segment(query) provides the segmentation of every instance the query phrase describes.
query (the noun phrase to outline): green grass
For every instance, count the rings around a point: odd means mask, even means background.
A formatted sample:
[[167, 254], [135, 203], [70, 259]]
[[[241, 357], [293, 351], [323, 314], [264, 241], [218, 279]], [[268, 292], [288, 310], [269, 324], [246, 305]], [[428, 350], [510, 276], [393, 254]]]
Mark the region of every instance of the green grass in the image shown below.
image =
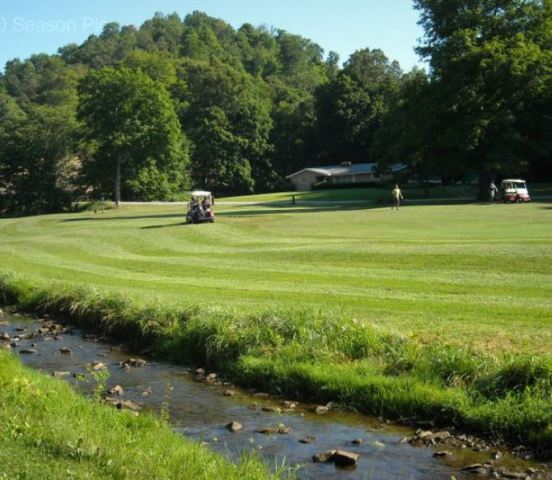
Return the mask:
[[[253, 195], [221, 198], [221, 202], [229, 201], [236, 202], [290, 202], [293, 195], [297, 201], [305, 200], [322, 202], [359, 201], [371, 202], [382, 201], [388, 201], [391, 197], [391, 188], [375, 188], [339, 189], [330, 189], [300, 192], [293, 191]], [[427, 197], [423, 188], [405, 186], [402, 189], [404, 195], [407, 200], [412, 199], [418, 200], [423, 198], [436, 199], [475, 198], [477, 194], [477, 187], [470, 185], [455, 185], [453, 186], [441, 186], [431, 187]]]
[[159, 353], [173, 360], [214, 366], [241, 383], [316, 401], [334, 400], [367, 413], [437, 419], [442, 423], [552, 449], [552, 410], [551, 299], [552, 287], [551, 204], [535, 203], [526, 205], [501, 205], [410, 206], [394, 212], [387, 208], [315, 206], [246, 206], [218, 209], [218, 221], [213, 225], [184, 226], [181, 206], [131, 207], [99, 214], [87, 213], [4, 220], [0, 222], [0, 252], [4, 271], [17, 273], [0, 279], [0, 301], [15, 301], [30, 310], [70, 315], [73, 321], [92, 326], [118, 337], [154, 345]]
[[[374, 187], [370, 188], [330, 189], [300, 192], [293, 191], [221, 198], [221, 202], [229, 201], [233, 202], [290, 203], [293, 195], [299, 203], [302, 200], [321, 202], [346, 202], [350, 201], [383, 204], [389, 202], [391, 188]], [[407, 202], [411, 200], [417, 201], [422, 200], [428, 200], [457, 201], [476, 198], [478, 193], [478, 187], [474, 185], [441, 185], [431, 186], [426, 193], [423, 187], [412, 185], [401, 185], [402, 192]], [[552, 184], [546, 183], [528, 184], [530, 194], [536, 198], [544, 198], [552, 196]]]
[[63, 381], [53, 379], [24, 367], [11, 355], [0, 351], [0, 479], [176, 479], [247, 479], [251, 480], [277, 478], [269, 473], [260, 460], [245, 456], [237, 466], [196, 443], [186, 440], [162, 422], [149, 415], [133, 416], [126, 412], [99, 404], [78, 395]]
[[246, 312], [280, 309], [312, 308], [324, 312], [336, 312], [417, 337], [421, 341], [457, 342], [499, 354], [503, 352], [548, 353], [552, 339], [551, 318], [552, 278], [551, 213], [550, 204], [537, 203], [526, 205], [411, 206], [398, 212], [388, 209], [296, 207], [237, 207], [218, 210], [218, 221], [215, 225], [183, 226], [182, 206], [127, 208], [117, 211], [0, 220], [0, 242], [1, 270], [25, 275], [34, 280], [60, 280], [76, 284], [88, 284], [107, 291], [117, 290], [135, 298], [184, 305], [195, 304], [210, 308]]

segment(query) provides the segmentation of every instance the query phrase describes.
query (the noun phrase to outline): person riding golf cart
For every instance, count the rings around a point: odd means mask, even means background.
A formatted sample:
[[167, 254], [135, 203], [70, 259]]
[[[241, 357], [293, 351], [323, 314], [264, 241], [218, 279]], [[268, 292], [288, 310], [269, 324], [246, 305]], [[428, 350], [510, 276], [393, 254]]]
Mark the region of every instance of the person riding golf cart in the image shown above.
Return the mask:
[[207, 222], [214, 223], [215, 219], [215, 215], [212, 208], [214, 202], [211, 192], [197, 190], [192, 192], [191, 193], [191, 198], [188, 204], [188, 208], [186, 216], [186, 223], [203, 223]]
[[530, 198], [525, 180], [519, 179], [504, 179], [501, 183], [503, 202], [519, 203], [524, 202], [529, 202]]

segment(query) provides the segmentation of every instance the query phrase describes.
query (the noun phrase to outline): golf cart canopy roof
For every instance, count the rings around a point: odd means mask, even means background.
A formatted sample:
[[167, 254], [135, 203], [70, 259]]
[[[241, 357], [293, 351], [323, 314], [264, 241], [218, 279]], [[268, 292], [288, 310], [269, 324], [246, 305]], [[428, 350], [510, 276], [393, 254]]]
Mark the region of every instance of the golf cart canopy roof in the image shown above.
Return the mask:
[[207, 197], [211, 196], [211, 192], [199, 190], [194, 190], [196, 191], [192, 191], [190, 195], [194, 197]]
[[525, 180], [521, 179], [505, 179], [501, 181], [503, 182], [501, 183], [508, 182], [525, 182]]

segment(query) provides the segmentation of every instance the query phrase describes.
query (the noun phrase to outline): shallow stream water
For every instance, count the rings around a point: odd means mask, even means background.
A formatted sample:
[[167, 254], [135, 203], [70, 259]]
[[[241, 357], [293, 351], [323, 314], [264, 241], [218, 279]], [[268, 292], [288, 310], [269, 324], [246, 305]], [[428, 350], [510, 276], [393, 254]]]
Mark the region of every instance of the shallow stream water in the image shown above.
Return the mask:
[[[287, 465], [296, 468], [298, 479], [378, 479], [459, 479], [476, 477], [460, 470], [464, 465], [491, 462], [491, 453], [445, 447], [453, 454], [444, 458], [433, 458], [436, 449], [425, 447], [414, 447], [400, 440], [415, 433], [411, 428], [388, 424], [375, 418], [332, 410], [323, 416], [312, 412], [312, 405], [299, 405], [290, 410], [283, 405], [283, 399], [244, 391], [227, 385], [216, 385], [196, 381], [190, 371], [182, 367], [156, 361], [148, 361], [143, 368], [122, 368], [120, 364], [132, 356], [122, 348], [75, 330], [71, 333], [62, 333], [57, 340], [34, 333], [42, 325], [38, 320], [6, 315], [0, 325], [0, 334], [6, 332], [12, 336], [34, 334], [31, 338], [20, 340], [12, 350], [25, 364], [48, 373], [63, 371], [72, 372], [64, 378], [86, 394], [95, 387], [84, 365], [94, 361], [104, 362], [109, 372], [107, 388], [120, 385], [125, 389], [121, 399], [129, 399], [141, 405], [144, 411], [166, 411], [175, 430], [236, 461], [244, 451], [257, 450], [270, 466]], [[332, 464], [314, 463], [311, 456], [329, 449], [341, 449], [360, 454], [357, 466], [352, 469], [341, 469]], [[520, 472], [539, 465], [504, 454], [498, 463], [510, 470]], [[259, 428], [291, 427], [289, 434], [258, 434]], [[244, 425], [240, 431], [230, 432], [225, 426], [234, 420]], [[298, 441], [308, 436], [315, 437], [315, 441], [305, 444]], [[36, 349], [34, 354], [20, 354], [21, 349]], [[265, 411], [266, 407], [281, 408], [281, 413]], [[71, 354], [59, 353], [61, 347], [69, 348]], [[223, 395], [230, 389], [236, 393], [232, 396]], [[361, 444], [352, 444], [354, 439], [362, 439]]]

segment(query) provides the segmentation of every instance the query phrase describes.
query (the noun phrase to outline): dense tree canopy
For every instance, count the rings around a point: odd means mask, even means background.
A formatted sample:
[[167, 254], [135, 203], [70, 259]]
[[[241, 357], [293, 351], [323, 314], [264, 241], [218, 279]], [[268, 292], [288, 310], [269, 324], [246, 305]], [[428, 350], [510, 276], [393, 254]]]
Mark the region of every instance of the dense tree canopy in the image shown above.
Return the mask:
[[370, 151], [377, 131], [384, 115], [396, 99], [402, 78], [402, 72], [397, 62], [390, 62], [381, 50], [373, 50], [365, 49], [354, 53], [334, 79], [320, 88], [317, 96], [317, 100], [319, 151], [322, 162], [327, 163], [347, 161], [360, 162], [371, 160]]
[[197, 187], [201, 185], [222, 192], [249, 193], [253, 191], [254, 185], [269, 181], [270, 173], [265, 170], [270, 169], [268, 136], [271, 128], [270, 103], [264, 84], [241, 71], [236, 70], [217, 62], [209, 63], [190, 61], [183, 63], [178, 73], [179, 79], [182, 87], [179, 92], [181, 125], [189, 134], [195, 147], [192, 153], [192, 176]]
[[3, 193], [2, 197], [2, 208], [23, 213], [44, 213], [59, 210], [70, 205], [72, 192], [74, 187], [73, 182], [80, 169], [79, 161], [72, 154], [75, 147], [75, 122], [71, 113], [62, 108], [40, 105], [31, 105], [25, 113], [10, 101], [0, 97], [0, 173], [0, 189]]
[[[120, 193], [124, 199], [178, 198], [189, 187], [207, 188], [218, 194], [268, 191], [285, 187], [285, 175], [307, 166], [347, 162], [409, 163], [412, 172], [423, 176], [440, 175], [445, 182], [461, 181], [469, 173], [478, 174], [483, 186], [491, 175], [527, 174], [540, 179], [552, 179], [552, 1], [546, 0], [413, 0], [426, 34], [417, 51], [429, 63], [429, 71], [415, 69], [406, 73], [380, 50], [360, 49], [340, 66], [339, 57], [306, 38], [282, 30], [245, 24], [238, 28], [198, 11], [185, 16], [157, 14], [141, 26], [109, 24], [81, 44], [64, 45], [56, 55], [35, 55], [26, 60], [10, 60], [0, 78], [0, 210], [21, 213], [62, 209], [80, 194], [118, 198], [117, 177], [120, 169]], [[40, 196], [28, 185], [40, 185]]]

